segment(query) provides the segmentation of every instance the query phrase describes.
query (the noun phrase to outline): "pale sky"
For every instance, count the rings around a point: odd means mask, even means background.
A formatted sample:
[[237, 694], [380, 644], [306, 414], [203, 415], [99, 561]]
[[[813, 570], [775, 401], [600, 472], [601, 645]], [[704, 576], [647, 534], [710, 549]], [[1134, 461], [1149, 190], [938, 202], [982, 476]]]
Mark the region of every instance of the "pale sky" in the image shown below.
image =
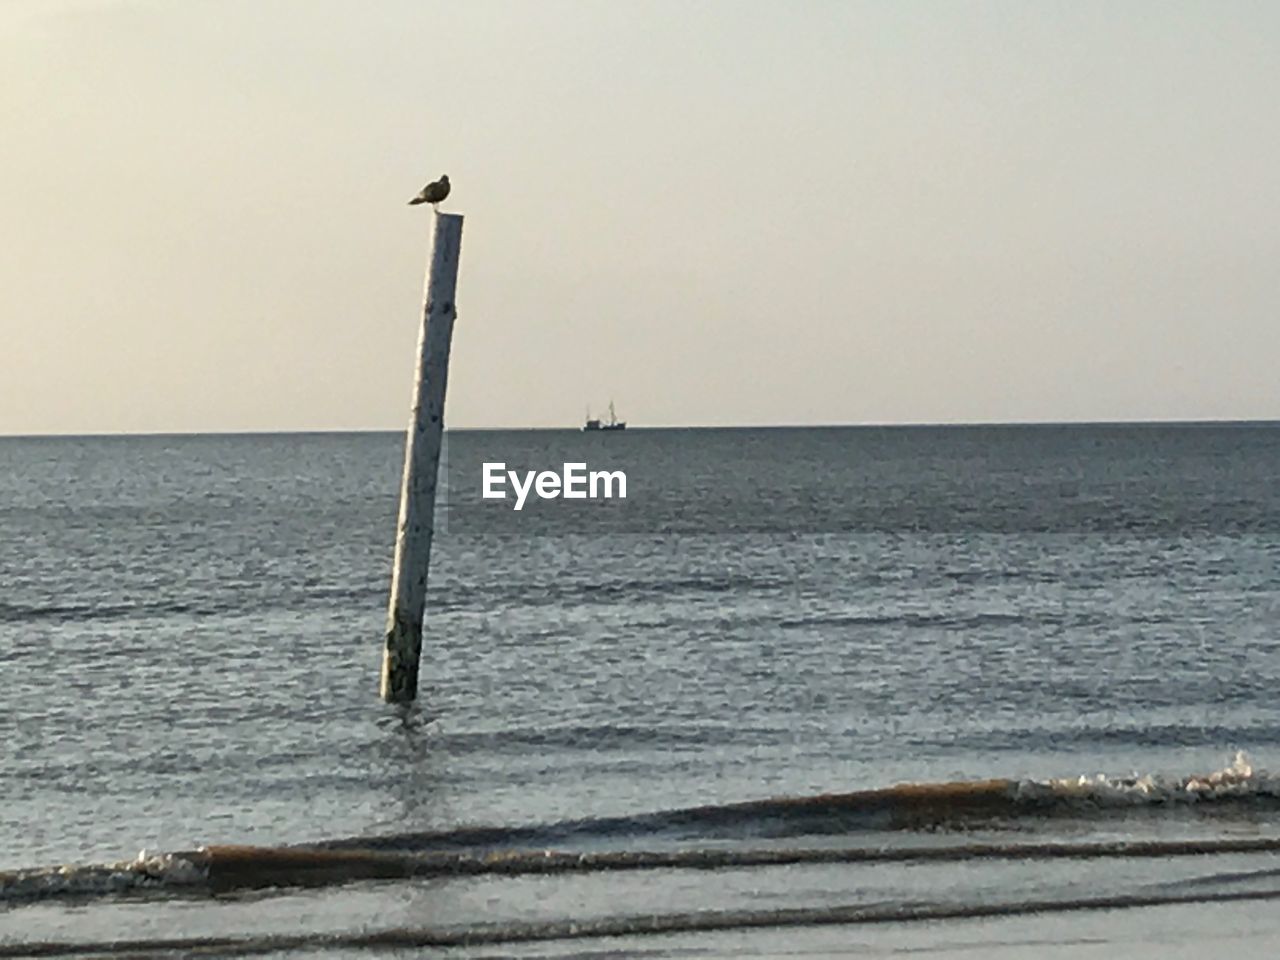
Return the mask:
[[431, 211], [405, 202], [443, 171], [454, 184], [444, 208], [466, 216], [447, 412], [451, 427], [574, 426], [612, 399], [632, 425], [680, 425], [1280, 418], [1280, 4], [1272, 2], [689, 2], [423, 2], [419, 0], [0, 0], [0, 434], [404, 428], [407, 419]]

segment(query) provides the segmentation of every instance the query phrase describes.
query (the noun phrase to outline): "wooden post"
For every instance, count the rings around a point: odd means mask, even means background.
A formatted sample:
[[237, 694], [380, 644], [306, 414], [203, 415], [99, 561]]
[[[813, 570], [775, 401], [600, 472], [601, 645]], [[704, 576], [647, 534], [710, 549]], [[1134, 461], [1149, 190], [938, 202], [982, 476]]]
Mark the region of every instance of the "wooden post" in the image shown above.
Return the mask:
[[381, 684], [381, 697], [389, 703], [411, 702], [417, 694], [423, 620], [430, 552], [434, 529], [434, 510], [442, 439], [447, 376], [453, 324], [456, 316], [455, 294], [463, 219], [462, 215], [437, 213], [419, 342], [411, 422], [407, 437]]

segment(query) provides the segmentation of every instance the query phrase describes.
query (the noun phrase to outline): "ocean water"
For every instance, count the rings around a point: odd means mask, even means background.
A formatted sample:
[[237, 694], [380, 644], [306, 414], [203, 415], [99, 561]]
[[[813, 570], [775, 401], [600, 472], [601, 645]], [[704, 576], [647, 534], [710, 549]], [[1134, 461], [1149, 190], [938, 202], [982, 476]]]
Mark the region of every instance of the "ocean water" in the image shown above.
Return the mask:
[[[1280, 933], [1271, 900], [1280, 894], [1280, 769], [1280, 424], [907, 428], [451, 432], [430, 579], [420, 699], [412, 709], [383, 705], [376, 696], [404, 438], [398, 433], [0, 439], [0, 955], [385, 955], [439, 950], [451, 956], [882, 956], [904, 952], [1003, 956], [1263, 954]], [[525, 471], [579, 462], [628, 474], [626, 500], [513, 504], [479, 498], [483, 462]]]

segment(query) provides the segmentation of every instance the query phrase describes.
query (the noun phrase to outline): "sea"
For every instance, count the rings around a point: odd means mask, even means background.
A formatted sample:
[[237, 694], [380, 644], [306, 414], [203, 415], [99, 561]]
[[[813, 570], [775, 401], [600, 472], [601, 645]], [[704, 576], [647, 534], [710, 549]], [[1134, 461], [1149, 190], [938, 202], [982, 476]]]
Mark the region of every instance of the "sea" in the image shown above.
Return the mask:
[[[417, 701], [387, 705], [378, 694], [406, 439], [401, 432], [0, 438], [0, 957], [544, 957], [1270, 957], [1280, 944], [1280, 423], [1189, 423], [579, 431], [449, 431], [441, 469]], [[573, 465], [626, 475], [626, 497], [515, 501], [483, 497], [485, 463], [524, 473]]]

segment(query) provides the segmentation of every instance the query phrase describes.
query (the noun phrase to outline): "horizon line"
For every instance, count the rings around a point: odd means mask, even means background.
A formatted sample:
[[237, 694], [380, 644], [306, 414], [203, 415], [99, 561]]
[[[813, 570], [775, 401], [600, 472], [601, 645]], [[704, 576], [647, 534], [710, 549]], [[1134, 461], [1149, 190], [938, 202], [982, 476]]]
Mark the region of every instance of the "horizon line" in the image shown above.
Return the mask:
[[[1255, 426], [1280, 424], [1280, 418], [1171, 418], [1136, 420], [1111, 419], [1095, 420], [1039, 420], [907, 421], [871, 421], [847, 423], [711, 424], [660, 424], [628, 426], [627, 431], [845, 429], [995, 428], [1006, 427], [1197, 426]], [[0, 433], [0, 439], [87, 439], [145, 437], [204, 437], [340, 435], [403, 433], [403, 428], [364, 427], [358, 428], [256, 429], [162, 430], [28, 433]], [[580, 427], [556, 426], [445, 427], [447, 433], [542, 432], [583, 432]]]

